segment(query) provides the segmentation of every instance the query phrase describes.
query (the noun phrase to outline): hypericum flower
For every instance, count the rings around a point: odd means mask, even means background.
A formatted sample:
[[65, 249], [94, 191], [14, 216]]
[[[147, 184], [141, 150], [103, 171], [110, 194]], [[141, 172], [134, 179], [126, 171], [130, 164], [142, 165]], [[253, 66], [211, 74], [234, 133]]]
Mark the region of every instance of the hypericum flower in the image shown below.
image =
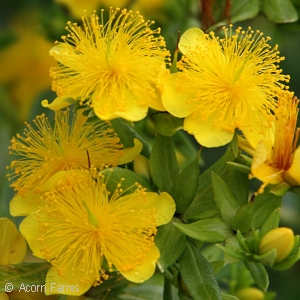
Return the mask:
[[293, 249], [294, 245], [294, 234], [292, 229], [284, 227], [279, 227], [281, 228], [276, 228], [271, 230], [266, 234], [263, 236], [259, 244], [259, 253], [260, 255], [265, 254], [275, 249], [276, 251], [275, 263], [277, 263], [283, 261], [290, 254]]
[[[127, 157], [131, 161], [134, 157], [133, 153], [129, 153], [129, 157], [123, 156], [127, 154], [114, 131], [110, 128], [108, 123], [99, 120], [94, 123], [86, 123], [87, 117], [83, 116], [80, 112], [70, 121], [69, 110], [64, 111], [56, 111], [55, 116], [55, 123], [53, 127], [49, 123], [48, 118], [43, 115], [37, 117], [34, 121], [36, 129], [26, 122], [27, 129], [24, 132], [24, 136], [19, 134], [11, 140], [10, 153], [21, 157], [13, 161], [8, 168], [14, 170], [14, 173], [8, 175], [10, 179], [17, 178], [11, 185], [22, 197], [28, 192], [39, 192], [39, 188], [52, 176], [59, 171], [73, 169], [88, 169], [91, 165], [98, 168], [102, 168], [105, 166], [116, 166], [119, 162], [125, 163]], [[140, 142], [134, 149], [136, 149], [136, 156], [140, 151], [142, 146]]]
[[160, 28], [154, 30], [149, 27], [155, 22], [145, 21], [142, 16], [131, 11], [110, 8], [109, 22], [104, 23], [104, 10], [101, 10], [101, 19], [94, 12], [89, 21], [86, 17], [82, 18], [83, 28], [74, 23], [68, 22], [67, 29], [70, 33], [62, 38], [64, 43], [59, 43], [49, 52], [59, 63], [58, 67], [53, 67], [50, 73], [53, 78], [53, 89], [59, 96], [49, 105], [47, 99], [42, 102], [43, 106], [55, 109], [69, 105], [65, 100], [65, 97], [72, 97], [76, 100], [79, 99], [81, 104], [86, 103], [92, 107], [96, 115], [103, 120], [107, 120], [119, 117], [132, 121], [137, 121], [145, 118], [149, 106], [158, 110], [164, 110], [158, 90], [159, 82], [159, 73], [165, 69], [165, 64], [170, 53], [165, 49], [165, 42], [162, 36], [158, 36]]
[[284, 89], [284, 85], [279, 81], [289, 81], [289, 76], [282, 75], [277, 63], [285, 58], [278, 56], [277, 45], [273, 49], [268, 43], [269, 37], [263, 39], [261, 32], [251, 30], [250, 26], [246, 32], [239, 27], [234, 33], [231, 25], [229, 29], [223, 27], [225, 38], [215, 37], [214, 33], [204, 34], [199, 28], [191, 28], [184, 33], [179, 44], [179, 49], [184, 55], [178, 65], [180, 72], [171, 74], [167, 79], [162, 96], [163, 105], [172, 114], [177, 117], [184, 118], [184, 129], [194, 136], [201, 145], [208, 147], [216, 147], [226, 144], [232, 139], [235, 128], [241, 129], [251, 143], [251, 132], [265, 132], [266, 128], [270, 127], [270, 120], [272, 120], [272, 112], [277, 107], [275, 97], [279, 90]]
[[265, 138], [259, 141], [255, 150], [250, 147], [250, 151], [248, 151], [246, 146], [240, 144], [240, 147], [247, 152], [253, 155], [253, 161], [251, 167], [251, 173], [250, 178], [254, 177], [262, 181], [263, 183], [257, 193], [262, 193], [265, 186], [281, 184], [282, 188], [287, 188], [292, 185], [300, 185], [300, 175], [299, 171], [300, 167], [300, 147], [297, 148], [297, 143], [299, 136], [299, 128], [296, 129], [298, 112], [297, 106], [299, 102], [297, 98], [291, 93], [286, 91], [281, 94], [278, 99], [278, 107], [275, 111], [275, 132], [274, 134], [275, 140], [269, 138]]
[[108, 277], [102, 267], [103, 260], [106, 259], [110, 272], [115, 268], [127, 279], [134, 282], [143, 282], [153, 275], [160, 253], [154, 242], [157, 226], [168, 223], [171, 219], [175, 211], [175, 202], [167, 193], [158, 194], [144, 191], [139, 185], [133, 193], [125, 195], [120, 182], [116, 191], [109, 193], [106, 188], [103, 178], [100, 174], [94, 180], [87, 171], [70, 170], [60, 172], [61, 180], [55, 183], [54, 188], [43, 196], [45, 204], [39, 210], [25, 218], [20, 226], [20, 230], [28, 242], [35, 256], [48, 260], [52, 265], [46, 277], [47, 294], [53, 294], [58, 291], [50, 284], [78, 286], [76, 290], [65, 292], [70, 295], [79, 295], [84, 293], [93, 285], [99, 284]]

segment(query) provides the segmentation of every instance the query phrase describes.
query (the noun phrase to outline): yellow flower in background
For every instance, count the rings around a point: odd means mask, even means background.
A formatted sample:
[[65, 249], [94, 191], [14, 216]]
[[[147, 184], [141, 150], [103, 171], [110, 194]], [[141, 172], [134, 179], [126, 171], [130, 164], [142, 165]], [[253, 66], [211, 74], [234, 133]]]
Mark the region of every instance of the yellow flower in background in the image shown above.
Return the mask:
[[27, 245], [25, 240], [21, 234], [17, 231], [16, 227], [12, 221], [6, 218], [0, 218], [0, 254], [1, 252], [0, 259], [0, 265], [4, 265], [17, 264], [21, 263], [24, 259], [27, 251]]
[[18, 192], [18, 196], [24, 196], [28, 192], [32, 193], [39, 192], [40, 187], [51, 177], [56, 173], [62, 170], [77, 169], [88, 169], [91, 165], [98, 168], [102, 168], [106, 166], [115, 166], [132, 160], [141, 150], [142, 144], [137, 141], [134, 148], [124, 150], [119, 138], [107, 122], [99, 121], [92, 123], [86, 123], [87, 117], [83, 116], [80, 112], [70, 120], [69, 110], [64, 111], [56, 111], [55, 116], [54, 127], [51, 126], [48, 119], [44, 114], [38, 117], [34, 120], [35, 128], [26, 122], [26, 128], [23, 136], [18, 134], [11, 142], [10, 153], [19, 156], [19, 159], [14, 160], [8, 168], [15, 172], [9, 175], [9, 179], [17, 179], [10, 185]]
[[276, 121], [275, 122], [275, 138], [274, 142], [268, 138], [262, 139], [258, 144], [253, 155], [253, 160], [251, 168], [251, 177], [259, 178], [263, 183], [258, 192], [261, 193], [268, 184], [274, 184], [284, 183], [287, 187], [291, 185], [300, 185], [300, 147], [297, 148], [297, 143], [299, 136], [299, 128], [296, 129], [297, 124], [298, 108], [297, 108], [299, 101], [291, 92], [283, 92], [278, 99], [278, 107], [275, 112]]
[[49, 52], [59, 63], [58, 67], [53, 67], [50, 72], [53, 79], [52, 89], [59, 95], [50, 105], [47, 100], [42, 101], [43, 106], [55, 109], [69, 105], [65, 101], [65, 97], [71, 97], [83, 104], [88, 104], [93, 108], [95, 113], [100, 119], [107, 120], [119, 117], [132, 121], [137, 121], [142, 119], [147, 115], [148, 106], [158, 110], [163, 110], [160, 93], [158, 88], [159, 82], [159, 74], [164, 70], [169, 54], [165, 47], [164, 37], [159, 36], [160, 28], [153, 30], [149, 28], [154, 22], [144, 20], [142, 16], [131, 11], [110, 8], [109, 22], [104, 23], [104, 10], [101, 10], [100, 18], [94, 13], [89, 20], [83, 16], [83, 28], [69, 21], [67, 29], [70, 33], [62, 38], [64, 42], [58, 44]]
[[268, 44], [269, 38], [264, 38], [262, 32], [254, 31], [249, 28], [246, 32], [239, 28], [234, 32], [231, 25], [230, 28], [223, 28], [225, 37], [221, 38], [215, 37], [214, 33], [204, 34], [199, 28], [191, 28], [184, 33], [179, 44], [179, 49], [184, 55], [178, 65], [180, 72], [172, 74], [167, 78], [162, 96], [162, 101], [167, 111], [177, 117], [184, 118], [184, 129], [194, 136], [200, 144], [206, 147], [215, 147], [224, 145], [231, 141], [235, 128], [240, 128], [251, 144], [254, 134], [255, 140], [259, 132], [262, 138], [271, 126], [272, 114], [277, 105], [275, 98], [278, 92], [285, 88], [281, 82], [289, 82], [289, 76], [282, 75], [278, 65], [283, 58], [278, 56], [277, 46], [273, 48]]
[[49, 56], [49, 50], [53, 44], [45, 38], [38, 30], [38, 18], [34, 12], [22, 14], [11, 22], [12, 33], [16, 36], [16, 41], [0, 51], [0, 66], [2, 71], [0, 73], [0, 83], [4, 86], [6, 91], [18, 110], [18, 119], [22, 120], [26, 120], [32, 104], [38, 95], [45, 90], [50, 89], [51, 85], [51, 80], [49, 77], [49, 70], [55, 60]]
[[56, 183], [55, 188], [44, 194], [45, 205], [35, 212], [24, 219], [20, 226], [20, 230], [28, 242], [35, 256], [49, 260], [52, 266], [48, 272], [46, 279], [47, 294], [55, 293], [55, 289], [50, 289], [51, 283], [55, 282], [58, 285], [78, 285], [78, 290], [65, 293], [71, 295], [80, 295], [84, 293], [93, 285], [99, 284], [108, 277], [102, 268], [102, 264], [105, 257], [111, 272], [116, 268], [127, 280], [135, 282], [142, 282], [150, 278], [154, 273], [157, 260], [161, 256], [154, 242], [154, 236], [157, 231], [156, 227], [168, 223], [171, 219], [175, 211], [175, 204], [171, 196], [165, 193], [159, 194], [146, 192], [138, 186], [134, 193], [125, 195], [120, 183], [114, 194], [107, 191], [101, 174], [94, 180], [87, 171], [71, 170], [61, 172], [62, 176], [60, 181]]

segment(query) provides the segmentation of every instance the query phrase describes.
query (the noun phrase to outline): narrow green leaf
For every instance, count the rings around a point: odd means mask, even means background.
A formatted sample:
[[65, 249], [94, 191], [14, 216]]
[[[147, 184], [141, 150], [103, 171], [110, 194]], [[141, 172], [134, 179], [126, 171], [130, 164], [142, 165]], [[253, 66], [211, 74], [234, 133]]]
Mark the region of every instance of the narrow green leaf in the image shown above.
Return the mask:
[[107, 189], [113, 193], [118, 187], [118, 184], [121, 184], [121, 186], [124, 191], [124, 195], [126, 194], [133, 193], [137, 188], [136, 182], [137, 183], [139, 184], [143, 187], [147, 189], [147, 191], [153, 191], [149, 181], [144, 177], [137, 174], [127, 169], [120, 168], [117, 167], [106, 169], [100, 172], [104, 174], [104, 182], [106, 182], [106, 185]]
[[270, 21], [277, 23], [285, 23], [294, 22], [298, 20], [298, 17], [297, 12], [295, 8], [290, 0], [264, 0], [262, 9], [265, 14]]
[[261, 228], [260, 233], [260, 238], [261, 238], [268, 232], [273, 229], [278, 227], [279, 226], [280, 214], [280, 208], [278, 208], [274, 210], [265, 222]]
[[274, 210], [280, 207], [281, 207], [282, 201], [281, 197], [275, 196], [275, 195], [268, 192], [268, 188], [265, 188], [265, 192], [262, 194], [260, 194], [255, 197], [253, 202], [254, 206], [254, 213], [251, 226], [257, 229], [261, 227], [265, 222], [267, 218], [271, 215]]
[[161, 191], [165, 191], [170, 193], [171, 188], [179, 174], [179, 168], [172, 139], [170, 137], [166, 137], [160, 134], [157, 134], [151, 153], [149, 163], [151, 176], [155, 184]]
[[222, 215], [222, 217], [227, 224], [230, 224], [236, 213], [240, 207], [240, 206], [235, 197], [224, 180], [218, 175], [213, 172], [211, 174], [212, 186], [214, 194], [214, 198], [218, 208], [220, 211]]
[[232, 229], [236, 231], [238, 230], [242, 233], [244, 233], [248, 231], [251, 225], [254, 212], [254, 206], [251, 202], [247, 204], [242, 206], [239, 208], [231, 222]]
[[178, 292], [175, 286], [169, 280], [165, 278], [164, 281], [163, 298], [163, 300], [177, 300], [178, 298], [177, 293], [178, 295]]
[[239, 172], [242, 172], [246, 174], [249, 174], [251, 169], [249, 169], [251, 168], [245, 165], [233, 162], [227, 162], [228, 165], [235, 170]]
[[5, 291], [5, 284], [10, 283], [13, 285], [14, 289], [19, 289], [21, 285], [41, 285], [45, 284], [46, 275], [49, 269], [50, 265], [49, 263], [21, 263], [23, 264], [13, 265], [0, 266], [0, 293]]
[[291, 256], [290, 256], [283, 261], [279, 263], [272, 266], [272, 267], [274, 270], [278, 270], [282, 271], [286, 270], [290, 268], [298, 261], [299, 261], [300, 257], [300, 248], [297, 253]]
[[263, 290], [266, 291], [268, 287], [269, 283], [269, 280], [267, 271], [266, 271], [264, 266], [260, 263], [257, 263], [246, 261], [244, 262], [246, 267], [250, 272], [253, 279], [257, 285], [259, 287]]
[[198, 188], [199, 182], [200, 171], [199, 167], [199, 163], [200, 151], [198, 153], [195, 160], [182, 171], [176, 179], [171, 189], [170, 194], [173, 198], [176, 204], [176, 213], [183, 214], [187, 208], [192, 202]]
[[237, 240], [242, 251], [246, 253], [250, 253], [249, 243], [248, 245], [247, 240], [243, 235], [242, 235], [240, 231], [237, 231], [236, 236]]
[[216, 280], [213, 269], [210, 264], [203, 256], [197, 248], [192, 244], [188, 243], [186, 248], [181, 257], [179, 261], [180, 264], [182, 280], [186, 286], [189, 293], [193, 299], [202, 300], [222, 300], [220, 289]]
[[226, 254], [235, 259], [241, 261], [245, 260], [245, 255], [243, 253], [234, 251], [232, 250], [227, 247], [225, 247], [220, 244], [216, 244], [216, 246], [223, 250]]
[[211, 218], [213, 219], [200, 220], [196, 222], [188, 224], [177, 223], [173, 224], [184, 233], [188, 236], [201, 241], [209, 243], [213, 243], [222, 242], [226, 240], [226, 239], [232, 232], [230, 228], [222, 219], [216, 218]]
[[150, 149], [148, 145], [142, 138], [134, 129], [132, 129], [134, 128], [124, 121], [118, 118], [110, 121], [114, 130], [115, 130], [119, 137], [121, 142], [124, 146], [125, 148], [129, 148], [134, 146], [134, 138], [136, 138], [140, 140], [143, 144], [143, 148], [141, 152], [141, 154], [147, 158], [149, 158], [150, 153]]
[[238, 300], [240, 299], [232, 295], [222, 293], [221, 296], [222, 294], [222, 300]]
[[174, 218], [173, 221], [165, 225], [158, 227], [158, 231], [155, 237], [155, 244], [159, 249], [161, 255], [158, 262], [158, 266], [162, 272], [179, 258], [183, 252], [186, 246], [186, 236], [179, 230], [173, 225], [177, 224]]
[[165, 112], [160, 112], [152, 115], [151, 114], [151, 118], [155, 121], [155, 127], [158, 133], [169, 137], [174, 135], [177, 131], [183, 127], [183, 119], [177, 118]]

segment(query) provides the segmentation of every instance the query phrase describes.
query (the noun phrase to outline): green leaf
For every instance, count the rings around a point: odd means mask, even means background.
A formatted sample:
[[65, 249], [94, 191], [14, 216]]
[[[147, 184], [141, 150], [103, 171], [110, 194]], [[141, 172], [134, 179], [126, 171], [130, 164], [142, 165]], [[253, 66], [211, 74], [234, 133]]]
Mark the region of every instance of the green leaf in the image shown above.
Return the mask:
[[166, 137], [158, 133], [155, 140], [150, 156], [150, 162], [149, 160], [150, 170], [151, 176], [155, 184], [161, 191], [165, 191], [170, 193], [171, 188], [179, 174], [179, 168], [177, 160], [173, 143], [170, 137]]
[[265, 192], [262, 194], [260, 194], [255, 197], [253, 202], [254, 206], [254, 215], [253, 217], [251, 226], [257, 229], [261, 227], [265, 222], [267, 218], [271, 215], [274, 210], [280, 207], [281, 207], [282, 202], [281, 197], [279, 197], [275, 195], [268, 192], [268, 188], [265, 188]]
[[173, 198], [176, 204], [176, 213], [183, 214], [187, 208], [192, 202], [198, 188], [200, 172], [199, 165], [200, 150], [197, 155], [195, 160], [182, 171], [176, 179], [171, 189], [170, 194]]
[[222, 294], [222, 300], [238, 300], [240, 299], [232, 295], [222, 293], [221, 296]]
[[278, 209], [275, 209], [265, 222], [261, 228], [260, 233], [260, 238], [261, 238], [268, 232], [273, 229], [278, 227], [279, 226], [280, 216], [280, 208], [276, 208]]
[[181, 270], [182, 279], [186, 286], [189, 293], [193, 299], [202, 300], [220, 300], [222, 299], [219, 287], [215, 277], [214, 272], [210, 264], [203, 256], [197, 248], [192, 244], [188, 243], [186, 248], [181, 257], [179, 261]]
[[226, 254], [235, 259], [240, 261], [244, 261], [246, 257], [245, 256], [243, 253], [232, 250], [230, 248], [222, 246], [221, 244], [216, 244], [216, 246], [223, 250]]
[[171, 281], [165, 278], [164, 281], [163, 298], [163, 300], [177, 300], [178, 298], [178, 292], [176, 288], [171, 282]]
[[214, 243], [221, 242], [225, 241], [228, 235], [232, 234], [231, 230], [228, 226], [222, 219], [216, 218], [211, 218], [213, 219], [200, 220], [196, 222], [188, 224], [177, 223], [173, 224], [184, 233], [188, 236], [201, 241], [209, 243]]
[[165, 112], [157, 112], [159, 113], [154, 113], [151, 117], [155, 122], [155, 127], [158, 133], [169, 137], [174, 135], [179, 129], [183, 128], [183, 119], [177, 118]]
[[238, 230], [242, 233], [244, 233], [248, 231], [251, 225], [252, 220], [254, 212], [254, 206], [251, 202], [247, 204], [242, 206], [239, 208], [231, 222], [232, 229], [236, 231]]
[[254, 17], [259, 13], [260, 7], [260, 0], [232, 0], [231, 5], [231, 22], [234, 23], [240, 21], [246, 20]]
[[[212, 166], [200, 175], [199, 180], [199, 185], [195, 197], [193, 201], [186, 211], [183, 216], [185, 220], [194, 219], [194, 215], [199, 219], [207, 218], [208, 211], [214, 212], [217, 208], [216, 204], [214, 200], [214, 196], [211, 183], [211, 173], [212, 171], [217, 174], [223, 179], [224, 179], [240, 205], [245, 205], [248, 201], [248, 178], [247, 174], [237, 172], [227, 165], [227, 161], [234, 161], [235, 157], [232, 152], [230, 147], [228, 147], [226, 153]], [[203, 213], [205, 216], [201, 217]]]
[[112, 168], [106, 169], [100, 172], [104, 174], [104, 182], [106, 182], [106, 186], [108, 190], [112, 193], [118, 188], [118, 184], [122, 183], [121, 184], [121, 186], [124, 191], [123, 195], [127, 194], [132, 193], [137, 189], [137, 187], [136, 183], [138, 183], [143, 187], [147, 189], [147, 191], [153, 191], [149, 181], [142, 176], [139, 175], [127, 169], [120, 168], [116, 167]]
[[261, 263], [257, 263], [246, 261], [245, 260], [245, 265], [250, 272], [253, 279], [259, 288], [260, 287], [262, 290], [266, 291], [268, 287], [269, 283], [268, 273], [266, 271], [264, 267]]
[[165, 225], [158, 227], [158, 231], [155, 237], [155, 244], [159, 249], [161, 255], [158, 262], [158, 266], [161, 272], [162, 272], [179, 258], [183, 252], [186, 246], [186, 237], [175, 225], [176, 219], [173, 219], [173, 221]]
[[277, 252], [277, 250], [275, 249], [272, 250], [264, 254], [260, 255], [258, 255], [254, 254], [253, 257], [254, 259], [263, 264], [271, 267], [272, 265], [273, 267], [276, 258]]
[[235, 197], [224, 180], [218, 175], [213, 172], [211, 174], [212, 185], [214, 194], [214, 198], [218, 208], [220, 210], [222, 217], [227, 224], [230, 224], [236, 213], [240, 207], [240, 206]]
[[242, 235], [240, 231], [237, 231], [236, 236], [237, 240], [242, 251], [246, 253], [250, 253], [251, 252], [250, 250], [250, 246], [248, 240]]
[[148, 145], [141, 137], [134, 129], [132, 129], [134, 128], [124, 121], [120, 119], [115, 119], [110, 121], [114, 130], [115, 130], [119, 137], [121, 142], [124, 146], [125, 148], [129, 148], [134, 146], [134, 138], [136, 138], [140, 140], [143, 144], [143, 148], [141, 152], [141, 154], [147, 158], [149, 158], [150, 153], [150, 149]]
[[251, 169], [249, 169], [251, 168], [245, 165], [233, 162], [227, 162], [228, 165], [235, 170], [239, 172], [242, 172], [246, 174], [249, 174]]
[[46, 275], [49, 269], [50, 265], [49, 263], [21, 263], [23, 264], [13, 265], [0, 266], [0, 293], [5, 291], [5, 287], [4, 289], [6, 283], [11, 283], [15, 289], [19, 289], [21, 285], [36, 285], [40, 284], [41, 285], [45, 284]]
[[300, 248], [297, 253], [293, 255], [288, 257], [283, 261], [272, 266], [272, 267], [274, 270], [278, 270], [283, 271], [288, 269], [292, 267], [300, 258]]
[[298, 20], [298, 17], [297, 12], [295, 8], [290, 0], [264, 0], [262, 9], [265, 14], [270, 21], [277, 23], [285, 23], [294, 22]]

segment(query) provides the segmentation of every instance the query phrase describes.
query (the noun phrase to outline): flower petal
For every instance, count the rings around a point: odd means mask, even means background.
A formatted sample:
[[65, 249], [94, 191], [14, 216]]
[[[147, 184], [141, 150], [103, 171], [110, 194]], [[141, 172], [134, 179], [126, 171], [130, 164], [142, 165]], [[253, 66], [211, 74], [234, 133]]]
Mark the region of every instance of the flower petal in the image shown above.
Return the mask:
[[134, 94], [128, 89], [126, 89], [123, 96], [119, 95], [118, 96], [123, 98], [124, 104], [121, 109], [116, 106], [118, 105], [117, 96], [114, 97], [113, 98], [108, 95], [108, 93], [102, 93], [100, 97], [99, 97], [94, 94], [91, 99], [95, 114], [102, 120], [109, 120], [120, 117], [126, 120], [133, 121], [137, 121], [141, 120], [147, 115], [148, 107], [140, 104]]
[[66, 276], [60, 276], [57, 272], [52, 266], [48, 271], [45, 283], [46, 289], [45, 295], [59, 294], [63, 294], [67, 295], [78, 296], [83, 294], [92, 286], [93, 282], [86, 282], [85, 280], [83, 283], [80, 277], [75, 278], [72, 274], [67, 274], [70, 269], [66, 269]]
[[196, 112], [184, 119], [184, 129], [189, 133], [195, 136], [196, 140], [198, 141], [200, 145], [211, 148], [212, 147], [217, 147], [222, 146], [228, 144], [232, 140], [234, 133], [230, 131], [214, 126], [215, 113], [210, 115], [207, 120], [200, 122], [197, 118], [197, 114]]
[[61, 97], [57, 97], [49, 104], [48, 100], [42, 100], [41, 105], [46, 108], [48, 108], [52, 110], [59, 110], [66, 107], [71, 105], [76, 102], [76, 101], [73, 96], [59, 96]]
[[168, 76], [165, 80], [165, 84], [164, 89], [162, 95], [162, 103], [168, 112], [175, 116], [180, 118], [185, 117], [192, 113], [194, 105], [190, 100], [192, 99], [195, 93], [191, 93], [191, 92], [186, 90], [182, 90], [182, 86], [180, 83], [184, 78], [182, 73], [173, 73]]
[[23, 261], [27, 251], [27, 245], [25, 240], [21, 234], [17, 231], [16, 227], [12, 221], [6, 218], [0, 218], [0, 254], [1, 252], [0, 259], [0, 265], [17, 264]]
[[179, 46], [179, 50], [185, 55], [194, 51], [200, 47], [203, 43], [207, 42], [205, 36], [204, 32], [198, 28], [191, 28], [184, 32], [184, 33], [180, 39]]
[[41, 194], [36, 193], [28, 192], [25, 197], [20, 196], [22, 195], [17, 194], [13, 197], [10, 203], [10, 214], [15, 217], [23, 216], [27, 216], [32, 213], [38, 210], [39, 206], [43, 204], [43, 202], [41, 198]]
[[164, 192], [160, 194], [149, 192], [146, 193], [146, 198], [148, 202], [148, 206], [150, 207], [154, 207], [155, 209], [155, 213], [157, 225], [158, 226], [166, 224], [170, 222], [175, 212], [176, 206], [174, 201], [172, 197], [168, 194]]
[[130, 148], [124, 149], [124, 153], [123, 156], [118, 159], [116, 163], [118, 165], [120, 165], [133, 161], [138, 154], [142, 151], [143, 145], [138, 139], [134, 138], [134, 147]]
[[157, 260], [159, 259], [160, 255], [160, 253], [158, 249], [155, 245], [153, 245], [148, 254], [147, 252], [147, 260], [142, 264], [137, 266], [132, 270], [120, 272], [126, 279], [132, 282], [139, 283], [141, 283], [153, 276], [155, 269]]
[[286, 181], [291, 185], [300, 185], [300, 171], [299, 173], [300, 167], [300, 148], [297, 148], [294, 153], [293, 160], [293, 161], [290, 168], [286, 171], [284, 176]]

